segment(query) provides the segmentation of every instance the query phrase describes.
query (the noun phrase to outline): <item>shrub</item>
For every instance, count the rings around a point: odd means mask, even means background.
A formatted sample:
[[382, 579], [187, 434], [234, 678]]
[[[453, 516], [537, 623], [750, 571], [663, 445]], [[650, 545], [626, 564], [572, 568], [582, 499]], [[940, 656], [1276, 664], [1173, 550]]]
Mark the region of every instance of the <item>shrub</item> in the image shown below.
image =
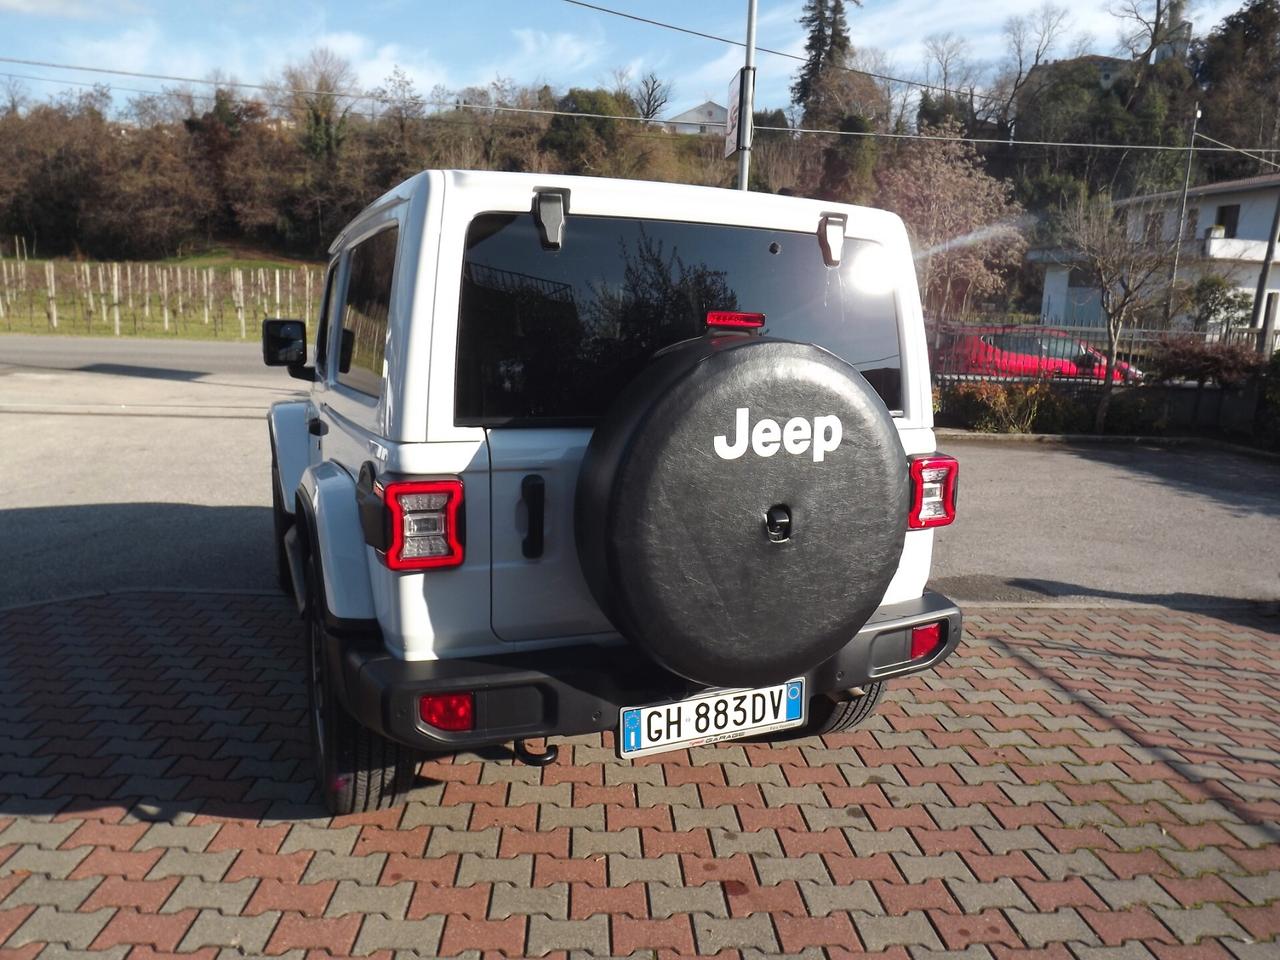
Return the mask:
[[1274, 353], [1266, 367], [1262, 381], [1257, 423], [1257, 436], [1264, 444], [1280, 450], [1280, 353]]
[[1047, 380], [1007, 383], [989, 381], [967, 381], [958, 383], [948, 389], [942, 399], [941, 405], [948, 418], [961, 425], [980, 432], [1013, 433], [1030, 432], [1042, 406], [1051, 395], [1051, 389]]
[[1208, 342], [1202, 338], [1193, 336], [1173, 337], [1160, 344], [1153, 357], [1153, 372], [1160, 381], [1183, 379], [1203, 385], [1211, 381], [1227, 387], [1240, 385], [1263, 368], [1263, 359], [1250, 345], [1242, 342]]

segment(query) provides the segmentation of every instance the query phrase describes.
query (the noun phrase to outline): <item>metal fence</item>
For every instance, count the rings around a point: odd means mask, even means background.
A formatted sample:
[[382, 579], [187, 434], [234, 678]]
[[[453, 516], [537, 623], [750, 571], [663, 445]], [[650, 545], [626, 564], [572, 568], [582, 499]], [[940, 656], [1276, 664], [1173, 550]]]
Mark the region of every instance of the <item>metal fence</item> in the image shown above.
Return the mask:
[[[935, 384], [967, 380], [1013, 381], [1047, 379], [1064, 387], [1094, 388], [1105, 383], [1108, 342], [1107, 330], [1099, 327], [1061, 326], [1027, 323], [926, 322], [932, 374]], [[1118, 340], [1117, 365], [1112, 377], [1116, 383], [1135, 384], [1147, 379], [1163, 344], [1173, 338], [1193, 337], [1210, 342], [1256, 343], [1257, 331], [1247, 327], [1207, 330], [1168, 329], [1137, 326], [1125, 329]]]

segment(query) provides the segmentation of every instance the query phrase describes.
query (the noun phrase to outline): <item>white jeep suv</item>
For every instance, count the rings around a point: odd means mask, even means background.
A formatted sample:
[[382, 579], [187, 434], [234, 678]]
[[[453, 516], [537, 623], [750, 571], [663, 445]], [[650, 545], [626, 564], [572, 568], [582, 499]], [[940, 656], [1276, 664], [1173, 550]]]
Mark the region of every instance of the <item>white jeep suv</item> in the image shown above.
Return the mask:
[[803, 199], [670, 184], [491, 172], [424, 171], [369, 206], [334, 241], [309, 365], [304, 323], [292, 319], [264, 321], [263, 359], [311, 383], [307, 400], [274, 404], [269, 415], [278, 575], [305, 618], [313, 743], [321, 792], [335, 814], [392, 805], [410, 784], [420, 755], [509, 742], [526, 763], [548, 762], [556, 748], [532, 753], [525, 740], [611, 730], [623, 758], [750, 735], [844, 730], [870, 713], [887, 679], [936, 666], [958, 644], [961, 612], [948, 599], [926, 590], [934, 528], [955, 516], [957, 462], [935, 452], [926, 343], [910, 249], [901, 220], [883, 211]]

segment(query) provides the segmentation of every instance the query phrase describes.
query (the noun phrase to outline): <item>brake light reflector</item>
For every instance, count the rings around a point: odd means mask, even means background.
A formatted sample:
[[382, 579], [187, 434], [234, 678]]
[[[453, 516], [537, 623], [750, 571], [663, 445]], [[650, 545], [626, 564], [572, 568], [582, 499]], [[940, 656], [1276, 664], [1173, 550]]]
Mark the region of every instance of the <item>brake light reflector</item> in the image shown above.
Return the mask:
[[929, 455], [912, 458], [910, 462], [910, 473], [912, 485], [912, 501], [909, 517], [909, 528], [914, 529], [930, 528], [950, 524], [955, 520], [958, 471], [958, 462], [952, 457], [944, 455]]
[[457, 732], [474, 730], [474, 695], [470, 692], [450, 692], [446, 693], [424, 695], [420, 698], [419, 707], [420, 717], [424, 723], [442, 731]]
[[387, 550], [379, 554], [389, 568], [395, 570], [414, 570], [458, 566], [464, 561], [464, 550], [460, 538], [459, 511], [463, 501], [463, 486], [459, 479], [391, 482], [380, 490], [388, 512], [390, 532]]
[[911, 646], [910, 659], [914, 661], [930, 659], [943, 645], [942, 621], [913, 627], [911, 634]]
[[765, 320], [765, 313], [717, 310], [711, 310], [706, 313], [706, 324], [708, 328], [722, 328], [753, 329], [763, 327]]

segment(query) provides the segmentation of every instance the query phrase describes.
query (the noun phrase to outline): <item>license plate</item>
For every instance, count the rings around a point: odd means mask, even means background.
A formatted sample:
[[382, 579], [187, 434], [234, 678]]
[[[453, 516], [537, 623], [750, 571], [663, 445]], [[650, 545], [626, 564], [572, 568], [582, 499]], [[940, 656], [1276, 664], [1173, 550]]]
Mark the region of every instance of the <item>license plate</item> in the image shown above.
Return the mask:
[[764, 688], [715, 692], [668, 704], [624, 708], [620, 713], [619, 753], [622, 758], [632, 758], [675, 749], [680, 749], [800, 726], [805, 722], [807, 709], [804, 678], [798, 678], [779, 685]]

